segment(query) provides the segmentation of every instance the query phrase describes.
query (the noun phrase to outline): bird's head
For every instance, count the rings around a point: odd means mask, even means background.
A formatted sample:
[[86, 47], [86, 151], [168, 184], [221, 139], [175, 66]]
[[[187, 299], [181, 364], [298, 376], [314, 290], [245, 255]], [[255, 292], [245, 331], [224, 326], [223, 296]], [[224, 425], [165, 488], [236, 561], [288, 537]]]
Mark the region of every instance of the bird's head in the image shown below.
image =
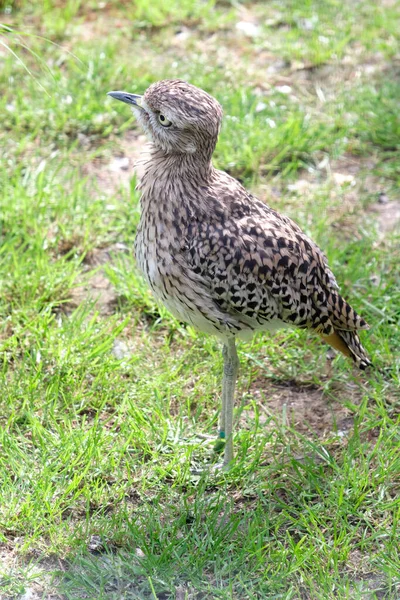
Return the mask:
[[121, 91], [115, 91], [107, 93], [112, 97], [131, 105], [138, 122], [155, 146], [167, 154], [196, 154], [211, 158], [217, 140], [222, 118], [222, 108], [217, 101], [203, 90], [181, 80], [162, 80], [151, 85], [143, 96]]

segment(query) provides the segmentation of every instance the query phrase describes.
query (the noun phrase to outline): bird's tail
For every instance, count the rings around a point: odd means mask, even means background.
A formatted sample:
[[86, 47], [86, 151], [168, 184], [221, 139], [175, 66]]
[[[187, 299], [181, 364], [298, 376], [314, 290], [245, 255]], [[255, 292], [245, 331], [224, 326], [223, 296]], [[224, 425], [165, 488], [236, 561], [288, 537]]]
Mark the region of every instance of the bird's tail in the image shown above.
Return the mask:
[[350, 357], [360, 369], [364, 370], [372, 364], [366, 353], [366, 352], [362, 345], [358, 334], [354, 331], [336, 329], [333, 334], [327, 336], [323, 336], [324, 341], [325, 341], [334, 348], [342, 353], [346, 356]]

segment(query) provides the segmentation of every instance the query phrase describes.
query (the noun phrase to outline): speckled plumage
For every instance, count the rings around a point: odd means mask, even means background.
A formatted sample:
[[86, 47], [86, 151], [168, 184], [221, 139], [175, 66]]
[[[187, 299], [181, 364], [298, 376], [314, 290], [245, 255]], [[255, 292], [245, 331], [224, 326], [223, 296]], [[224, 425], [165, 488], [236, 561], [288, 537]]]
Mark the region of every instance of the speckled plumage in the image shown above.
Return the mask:
[[[352, 358], [359, 367], [364, 368], [370, 364], [356, 331], [368, 328], [367, 324], [340, 295], [336, 281], [321, 250], [287, 217], [281, 215], [253, 196], [235, 179], [213, 167], [211, 161], [221, 124], [222, 110], [217, 101], [202, 90], [179, 80], [167, 80], [154, 83], [137, 102], [128, 100], [132, 96], [119, 91], [110, 94], [132, 105], [141, 126], [150, 137], [151, 145], [142, 165], [143, 174], [139, 186], [141, 193], [141, 217], [135, 244], [138, 264], [154, 293], [178, 319], [188, 322], [201, 330], [218, 335], [225, 341], [236, 336], [245, 337], [259, 330], [266, 330], [288, 325], [308, 328], [320, 334], [332, 345]], [[160, 119], [166, 119], [167, 127], [161, 124]]]

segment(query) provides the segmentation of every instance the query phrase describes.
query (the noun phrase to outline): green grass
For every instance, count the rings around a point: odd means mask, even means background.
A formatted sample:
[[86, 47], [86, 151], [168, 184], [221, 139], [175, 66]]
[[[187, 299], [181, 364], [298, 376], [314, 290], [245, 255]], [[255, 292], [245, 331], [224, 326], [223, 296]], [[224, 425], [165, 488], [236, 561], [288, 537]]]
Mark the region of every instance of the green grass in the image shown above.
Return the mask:
[[[0, 110], [1, 115], [0, 212], [0, 598], [19, 598], [29, 592], [34, 600], [59, 595], [64, 599], [222, 599], [397, 600], [400, 595], [399, 516], [399, 431], [400, 279], [399, 224], [383, 236], [372, 208], [382, 193], [392, 203], [398, 201], [400, 162], [398, 101], [400, 89], [395, 57], [399, 50], [398, 6], [364, 0], [358, 3], [316, 2], [227, 3], [219, 2], [92, 2], [48, 0], [44, 3], [10, 2], [3, 20], [10, 27], [1, 33]], [[327, 347], [305, 331], [286, 331], [240, 344], [241, 367], [236, 406], [235, 465], [228, 474], [214, 470], [213, 444], [218, 422], [222, 359], [218, 342], [176, 321], [156, 302], [138, 273], [131, 251], [140, 211], [134, 176], [115, 173], [114, 158], [136, 150], [137, 127], [127, 111], [107, 98], [106, 91], [125, 87], [140, 94], [154, 79], [181, 76], [208, 90], [222, 102], [226, 116], [214, 160], [275, 207], [294, 218], [323, 248], [345, 294], [372, 326], [362, 337], [376, 368], [360, 375], [342, 356], [327, 360]], [[255, 37], [244, 37], [234, 25], [251, 18], [258, 27]]]

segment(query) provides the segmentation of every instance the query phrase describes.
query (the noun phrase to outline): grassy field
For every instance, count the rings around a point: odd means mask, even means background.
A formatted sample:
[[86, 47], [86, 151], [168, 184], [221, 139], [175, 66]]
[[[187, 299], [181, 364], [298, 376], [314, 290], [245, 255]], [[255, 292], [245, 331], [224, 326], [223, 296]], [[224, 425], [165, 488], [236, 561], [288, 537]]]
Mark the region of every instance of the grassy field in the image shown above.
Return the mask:
[[[2, 0], [0, 23], [0, 191], [0, 360], [0, 598], [21, 600], [194, 599], [375, 600], [400, 598], [400, 432], [399, 428], [400, 276], [400, 4], [394, 0], [274, 0], [259, 3], [186, 0], [119, 1], [45, 0], [41, 2]], [[305, 332], [287, 331], [239, 345], [241, 367], [236, 406], [235, 465], [228, 474], [214, 470], [213, 440], [217, 430], [222, 363], [219, 343], [178, 322], [156, 303], [137, 271], [131, 251], [139, 213], [133, 166], [144, 140], [128, 110], [105, 95], [112, 88], [142, 93], [151, 82], [164, 77], [186, 79], [218, 97], [226, 114], [214, 162], [244, 182], [259, 197], [296, 220], [325, 251], [345, 295], [372, 326], [362, 337], [376, 368], [360, 375], [342, 356], [333, 358], [323, 343]]]

